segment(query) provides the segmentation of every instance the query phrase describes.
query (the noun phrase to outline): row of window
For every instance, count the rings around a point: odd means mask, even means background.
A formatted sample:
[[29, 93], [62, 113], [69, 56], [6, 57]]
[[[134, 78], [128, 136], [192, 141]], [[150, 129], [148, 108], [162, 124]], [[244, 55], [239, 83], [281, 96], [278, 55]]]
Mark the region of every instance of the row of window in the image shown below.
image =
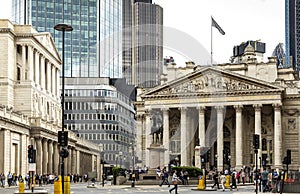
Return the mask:
[[65, 105], [65, 110], [104, 110], [117, 111], [124, 114], [129, 116], [131, 118], [133, 113], [129, 110], [120, 105], [115, 103], [101, 102], [66, 102]]
[[[86, 140], [96, 141], [103, 140], [110, 140], [122, 142], [127, 143], [127, 144], [131, 142], [132, 140], [132, 139], [122, 135], [116, 134], [107, 134], [109, 133], [103, 134], [96, 133], [88, 134], [82, 134], [82, 133], [78, 135]], [[107, 145], [106, 143], [105, 145]]]
[[[116, 124], [108, 124], [110, 123], [104, 124], [88, 124], [84, 123], [86, 124], [67, 124], [65, 125], [67, 129], [72, 130], [78, 131], [79, 130], [100, 130], [115, 131], [119, 131], [124, 133], [125, 134], [130, 134], [133, 132], [127, 128], [124, 127]], [[130, 127], [133, 128], [134, 126]]]
[[131, 126], [132, 124], [131, 120], [129, 120], [121, 115], [109, 114], [104, 114], [106, 113], [101, 114], [97, 113], [98, 114], [89, 114], [85, 113], [79, 114], [81, 113], [75, 114], [77, 113], [74, 113], [70, 114], [66, 114], [66, 116], [65, 120], [76, 120], [74, 121], [83, 120], [94, 120], [98, 121], [101, 120], [114, 121], [118, 121], [118, 123], [123, 123], [123, 124]]

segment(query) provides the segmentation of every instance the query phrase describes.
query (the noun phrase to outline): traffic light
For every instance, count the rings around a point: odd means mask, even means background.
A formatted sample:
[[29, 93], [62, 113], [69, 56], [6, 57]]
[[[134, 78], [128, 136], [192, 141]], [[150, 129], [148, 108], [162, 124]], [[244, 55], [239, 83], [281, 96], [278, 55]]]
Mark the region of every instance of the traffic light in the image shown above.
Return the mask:
[[259, 144], [260, 140], [259, 141], [260, 138], [258, 134], [253, 134], [253, 148], [255, 149], [259, 149], [260, 143]]
[[35, 163], [36, 161], [36, 150], [33, 149], [33, 145], [28, 145], [28, 162], [31, 163]]
[[291, 150], [288, 149], [287, 152], [287, 158], [286, 156], [287, 160], [287, 164], [291, 164]]
[[62, 148], [62, 150], [60, 152], [60, 156], [63, 158], [67, 158], [69, 154], [69, 152], [66, 148]]
[[201, 163], [205, 163], [206, 162], [205, 157], [205, 155], [201, 155], [200, 157], [201, 159]]
[[58, 131], [58, 142], [60, 146], [68, 146], [68, 132], [66, 131]]
[[281, 162], [284, 164], [288, 164], [288, 160], [287, 157], [284, 157], [283, 161]]

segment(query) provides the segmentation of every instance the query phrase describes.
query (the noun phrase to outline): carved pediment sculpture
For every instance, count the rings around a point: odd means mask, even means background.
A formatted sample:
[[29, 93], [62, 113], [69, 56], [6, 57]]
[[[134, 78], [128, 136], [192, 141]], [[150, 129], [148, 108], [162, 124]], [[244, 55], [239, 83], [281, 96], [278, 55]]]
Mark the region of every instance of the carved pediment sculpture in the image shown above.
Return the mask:
[[167, 94], [184, 93], [203, 93], [216, 92], [220, 92], [245, 91], [253, 90], [266, 89], [265, 87], [259, 85], [256, 83], [247, 82], [243, 80], [238, 80], [238, 79], [226, 76], [223, 76], [219, 74], [215, 74], [211, 72], [211, 73], [206, 74], [189, 80], [186, 80], [182, 83], [180, 83], [176, 85], [171, 85], [166, 89], [157, 92], [156, 94], [159, 95]]

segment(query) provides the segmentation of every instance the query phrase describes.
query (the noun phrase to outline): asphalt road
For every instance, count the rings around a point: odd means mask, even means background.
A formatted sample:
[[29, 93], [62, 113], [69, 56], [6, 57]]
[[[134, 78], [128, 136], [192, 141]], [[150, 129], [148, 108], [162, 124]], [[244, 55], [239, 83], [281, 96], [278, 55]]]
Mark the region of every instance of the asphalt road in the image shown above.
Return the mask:
[[[144, 185], [137, 185], [133, 188], [127, 185], [116, 186], [112, 185], [113, 186], [106, 185], [103, 187], [97, 183], [94, 188], [88, 188], [86, 183], [80, 183], [78, 184], [71, 184], [71, 194], [124, 194], [128, 193], [145, 194], [143, 193], [155, 194], [162, 193], [169, 194], [169, 190], [172, 186], [169, 188], [165, 185], [161, 187], [157, 185], [150, 185], [152, 186]], [[183, 194], [212, 194], [217, 193], [248, 194], [255, 194], [253, 186], [244, 186], [240, 187], [238, 191], [236, 190], [231, 191], [229, 190], [222, 191], [221, 189], [217, 191], [213, 191], [208, 187], [209, 191], [201, 191], [195, 190], [198, 186], [187, 186], [179, 185], [178, 193]], [[0, 194], [12, 194], [19, 191], [17, 187], [13, 187], [9, 188], [0, 188]], [[45, 189], [49, 194], [53, 194], [54, 186], [52, 185], [48, 185], [38, 189]], [[25, 192], [31, 193], [28, 189]], [[174, 194], [174, 190], [173, 193]]]

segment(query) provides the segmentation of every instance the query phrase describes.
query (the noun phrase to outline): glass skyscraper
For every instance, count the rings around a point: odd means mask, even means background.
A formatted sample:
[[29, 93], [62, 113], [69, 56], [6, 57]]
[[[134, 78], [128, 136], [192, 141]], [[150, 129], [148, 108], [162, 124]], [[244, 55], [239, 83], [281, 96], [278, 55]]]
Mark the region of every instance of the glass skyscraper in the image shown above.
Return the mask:
[[20, 24], [30, 24], [34, 26], [38, 32], [42, 32], [46, 31], [51, 33], [57, 45], [58, 51], [62, 50], [62, 37], [61, 32], [55, 31], [53, 27], [57, 24], [64, 23], [71, 25], [74, 30], [65, 36], [65, 77], [101, 77], [122, 78], [122, 58], [121, 54], [122, 48], [122, 0], [33, 0], [12, 0], [12, 22]]
[[[300, 68], [300, 35], [299, 31], [300, 29], [300, 0], [286, 0], [285, 3], [285, 16], [286, 22], [285, 26], [286, 42], [286, 57], [292, 56], [293, 68], [296, 72], [299, 72]], [[290, 65], [288, 59], [287, 61], [287, 67], [291, 66]]]

